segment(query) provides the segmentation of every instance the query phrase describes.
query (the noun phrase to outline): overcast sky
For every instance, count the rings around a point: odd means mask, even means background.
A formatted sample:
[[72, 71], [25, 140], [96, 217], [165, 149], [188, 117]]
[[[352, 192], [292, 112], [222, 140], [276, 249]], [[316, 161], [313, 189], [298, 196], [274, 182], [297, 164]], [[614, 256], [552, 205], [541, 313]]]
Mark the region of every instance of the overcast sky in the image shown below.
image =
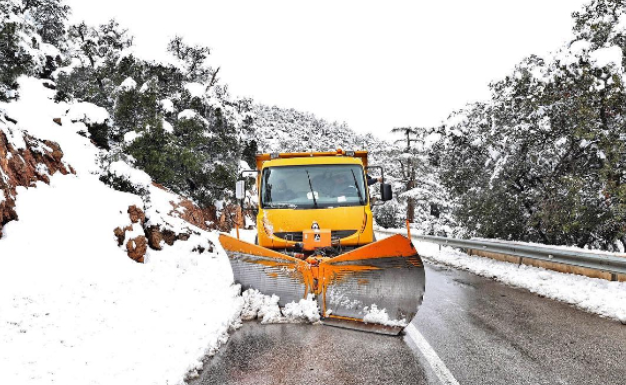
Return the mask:
[[473, 101], [489, 98], [488, 82], [505, 77], [521, 59], [533, 53], [543, 55], [558, 48], [571, 37], [571, 13], [580, 9], [588, 0], [472, 0], [406, 1], [287, 1], [137, 0], [65, 0], [73, 9], [73, 21], [83, 20], [93, 24], [115, 18], [134, 35], [138, 51], [145, 57], [163, 55], [168, 39], [177, 34], [196, 44], [212, 48], [211, 65], [219, 66], [222, 83], [228, 83], [232, 94], [251, 97], [258, 102], [312, 112], [325, 120], [344, 122], [359, 132], [371, 132], [382, 138], [392, 127], [437, 125], [453, 111]]

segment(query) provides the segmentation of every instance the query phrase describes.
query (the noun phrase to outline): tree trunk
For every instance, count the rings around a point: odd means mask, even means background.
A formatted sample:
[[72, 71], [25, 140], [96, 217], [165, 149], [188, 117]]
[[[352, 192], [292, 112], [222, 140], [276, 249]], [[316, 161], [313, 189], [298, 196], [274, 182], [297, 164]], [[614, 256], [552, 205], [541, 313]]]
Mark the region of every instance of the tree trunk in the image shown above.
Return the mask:
[[[406, 219], [411, 223], [413, 223], [415, 219], [415, 199], [412, 197], [407, 197], [407, 212]], [[415, 164], [411, 160], [410, 167], [410, 173], [407, 185], [406, 191], [409, 191], [414, 188], [416, 184], [415, 179]]]

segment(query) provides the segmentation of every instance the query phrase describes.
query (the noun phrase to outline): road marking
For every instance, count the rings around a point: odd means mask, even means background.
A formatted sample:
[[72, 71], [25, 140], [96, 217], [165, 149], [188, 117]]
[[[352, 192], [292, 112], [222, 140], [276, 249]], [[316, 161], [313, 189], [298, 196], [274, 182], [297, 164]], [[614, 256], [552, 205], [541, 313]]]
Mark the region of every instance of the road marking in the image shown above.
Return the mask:
[[404, 330], [408, 333], [407, 334], [413, 341], [424, 356], [442, 384], [451, 385], [459, 385], [459, 383], [448, 369], [428, 342], [412, 323]]

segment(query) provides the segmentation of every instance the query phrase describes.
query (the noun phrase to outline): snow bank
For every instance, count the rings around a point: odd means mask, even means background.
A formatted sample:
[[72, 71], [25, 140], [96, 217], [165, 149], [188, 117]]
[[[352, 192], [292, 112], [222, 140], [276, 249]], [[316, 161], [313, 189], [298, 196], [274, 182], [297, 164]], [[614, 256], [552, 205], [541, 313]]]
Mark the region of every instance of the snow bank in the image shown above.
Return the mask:
[[[416, 247], [422, 257], [428, 261], [466, 270], [478, 275], [496, 280], [511, 286], [525, 289], [545, 297], [573, 305], [580, 309], [626, 323], [626, 282], [613, 282], [605, 280], [557, 272], [535, 267], [508, 263], [481, 257], [471, 256], [451, 248], [443, 247], [440, 252], [438, 245], [424, 242], [414, 242]], [[379, 233], [379, 239], [383, 238], [388, 235]]]
[[620, 321], [626, 324], [626, 282], [614, 282], [570, 274], [566, 274], [539, 268], [523, 265], [518, 266], [514, 264], [479, 257], [469, 256], [454, 250], [445, 248], [439, 253], [429, 254], [427, 258], [432, 261], [467, 270], [478, 275], [494, 279], [515, 287], [523, 288], [545, 297], [571, 304], [583, 310]]
[[50, 186], [41, 185], [34, 189], [20, 189], [16, 205], [21, 221], [9, 223], [5, 228], [5, 236], [0, 242], [0, 329], [0, 359], [5, 369], [0, 372], [0, 383], [39, 384], [56, 383], [73, 384], [152, 383], [181, 383], [188, 372], [201, 367], [201, 359], [212, 352], [226, 340], [229, 327], [237, 324], [241, 301], [237, 299], [237, 289], [232, 287], [232, 273], [224, 254], [196, 254], [190, 249], [202, 239], [196, 235], [186, 242], [179, 242], [159, 252], [148, 251], [145, 265], [139, 265], [129, 259], [115, 241], [112, 229], [127, 222], [126, 210], [130, 204], [138, 204], [136, 197], [108, 189], [94, 177], [85, 178], [54, 175]]
[[[202, 367], [202, 359], [226, 341], [229, 330], [238, 326], [243, 301], [238, 295], [228, 260], [218, 241], [217, 236], [194, 227], [189, 240], [176, 242], [173, 246], [162, 244], [163, 251], [148, 250], [144, 264], [136, 264], [117, 243], [112, 229], [131, 224], [127, 211], [130, 205], [144, 207], [145, 202], [138, 196], [113, 190], [100, 181], [99, 150], [87, 139], [77, 134], [82, 123], [72, 123], [73, 115], [65, 115], [69, 105], [52, 102], [53, 93], [35, 79], [20, 78], [21, 99], [17, 102], [0, 104], [10, 117], [18, 121], [15, 138], [27, 131], [37, 138], [53, 140], [61, 145], [65, 160], [75, 168], [76, 175], [53, 175], [49, 185], [39, 183], [36, 188], [18, 188], [16, 204], [19, 220], [6, 224], [0, 244], [0, 384], [183, 384], [186, 377]], [[178, 199], [175, 195], [150, 185], [151, 202], [145, 213], [180, 226], [182, 220], [166, 215], [173, 208], [169, 202]], [[111, 165], [113, 171], [143, 186], [151, 184], [148, 176], [122, 162], [116, 162]], [[197, 245], [204, 245], [207, 252], [195, 252]], [[62, 118], [62, 126], [53, 123], [53, 118]]]

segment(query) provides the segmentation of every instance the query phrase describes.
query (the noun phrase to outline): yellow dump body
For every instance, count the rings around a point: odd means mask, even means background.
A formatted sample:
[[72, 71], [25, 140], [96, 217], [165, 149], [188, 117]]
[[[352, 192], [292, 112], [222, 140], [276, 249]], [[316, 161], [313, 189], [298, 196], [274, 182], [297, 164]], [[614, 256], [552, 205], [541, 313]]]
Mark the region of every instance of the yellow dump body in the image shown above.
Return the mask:
[[[260, 246], [275, 249], [293, 248], [297, 243], [302, 242], [302, 232], [311, 228], [316, 222], [320, 229], [330, 230], [333, 240], [339, 240], [342, 246], [360, 246], [372, 243], [374, 239], [373, 226], [373, 216], [370, 208], [369, 195], [367, 183], [363, 183], [364, 194], [362, 201], [347, 206], [294, 208], [285, 207], [277, 208], [263, 207], [263, 179], [264, 171], [270, 168], [288, 167], [297, 171], [299, 166], [308, 166], [309, 170], [317, 166], [348, 165], [359, 166], [351, 169], [359, 171], [353, 175], [361, 180], [366, 181], [365, 168], [367, 164], [367, 152], [361, 151], [348, 153], [340, 150], [336, 152], [272, 154], [263, 154], [257, 155], [257, 169], [259, 173], [257, 180], [257, 189], [259, 193], [259, 210], [257, 218], [258, 242]], [[304, 188], [302, 182], [299, 187], [301, 191], [295, 191], [299, 194], [311, 194], [307, 184]], [[314, 180], [312, 184], [329, 183], [329, 181]], [[352, 179], [352, 174], [347, 175]], [[320, 195], [319, 200], [324, 200]]]

